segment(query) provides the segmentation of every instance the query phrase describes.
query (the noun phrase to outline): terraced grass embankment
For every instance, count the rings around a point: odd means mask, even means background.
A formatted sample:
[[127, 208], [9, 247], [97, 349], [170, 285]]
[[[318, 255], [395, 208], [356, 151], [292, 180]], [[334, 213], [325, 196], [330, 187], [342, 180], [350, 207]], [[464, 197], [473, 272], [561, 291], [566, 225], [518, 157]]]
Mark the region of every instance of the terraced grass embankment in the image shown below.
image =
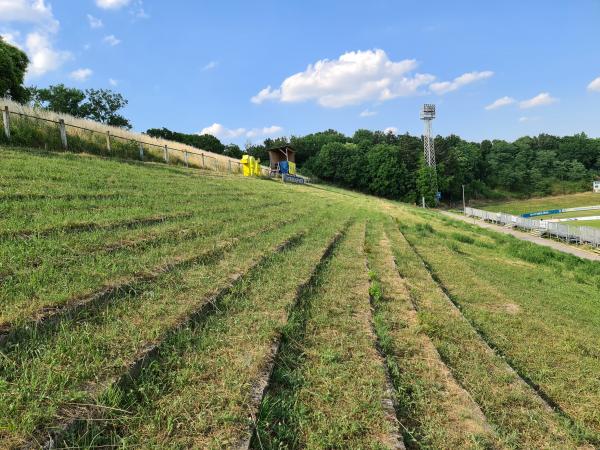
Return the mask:
[[0, 427], [0, 447], [115, 448], [402, 448], [589, 448], [599, 445], [600, 369], [595, 343], [600, 327], [597, 265], [415, 208], [325, 186], [296, 186], [151, 164], [134, 164], [76, 155], [2, 149], [0, 172]]

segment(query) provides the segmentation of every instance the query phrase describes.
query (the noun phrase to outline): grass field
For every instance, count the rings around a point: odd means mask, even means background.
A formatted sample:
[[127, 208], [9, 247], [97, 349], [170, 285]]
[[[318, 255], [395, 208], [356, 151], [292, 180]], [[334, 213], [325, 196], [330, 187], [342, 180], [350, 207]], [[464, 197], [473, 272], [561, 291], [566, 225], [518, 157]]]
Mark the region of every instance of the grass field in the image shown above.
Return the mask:
[[[592, 192], [581, 193], [549, 197], [538, 198], [500, 203], [486, 204], [480, 208], [490, 211], [495, 211], [518, 215], [528, 212], [533, 212], [554, 209], [587, 206], [595, 206], [600, 205], [600, 195]], [[588, 211], [569, 212], [538, 217], [545, 219], [554, 219], [580, 217], [595, 216], [600, 215], [600, 210], [592, 210]], [[600, 220], [590, 220], [588, 221], [575, 221], [566, 223], [570, 226], [583, 226], [600, 228]]]
[[37, 448], [52, 442], [55, 448], [402, 448], [591, 448], [600, 446], [600, 355], [596, 344], [600, 329], [600, 270], [596, 264], [405, 205], [324, 186], [301, 186], [148, 163], [127, 163], [96, 157], [0, 147], [0, 448]]
[[592, 192], [585, 192], [573, 194], [548, 197], [544, 197], [495, 203], [487, 203], [481, 208], [491, 211], [495, 211], [518, 215], [528, 212], [540, 211], [550, 209], [556, 209], [574, 207], [600, 205], [600, 195]]

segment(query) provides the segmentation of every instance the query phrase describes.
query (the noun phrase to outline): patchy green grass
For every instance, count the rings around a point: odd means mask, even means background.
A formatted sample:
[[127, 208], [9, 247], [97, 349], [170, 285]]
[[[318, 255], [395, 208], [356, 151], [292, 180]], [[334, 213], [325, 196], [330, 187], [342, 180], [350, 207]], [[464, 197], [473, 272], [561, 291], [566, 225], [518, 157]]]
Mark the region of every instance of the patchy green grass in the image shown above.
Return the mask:
[[399, 408], [398, 413], [403, 429], [405, 443], [410, 448], [487, 448], [500, 446], [500, 442], [478, 406], [469, 395], [456, 381], [424, 331], [404, 279], [398, 273], [387, 233], [383, 229], [384, 219], [373, 222], [367, 232], [369, 263], [371, 270], [375, 328], [391, 375]]
[[513, 238], [492, 247], [484, 247], [471, 244], [458, 243], [460, 252], [439, 245], [439, 240], [421, 236], [415, 227], [405, 227], [403, 231], [408, 239], [430, 267], [434, 275], [473, 327], [548, 403], [557, 409], [556, 417], [576, 440], [598, 443], [600, 427], [598, 412], [600, 403], [600, 387], [598, 379], [589, 374], [600, 373], [600, 364], [596, 349], [596, 337], [600, 329], [600, 318], [598, 286], [600, 269], [597, 264], [530, 243], [519, 241]]
[[[245, 443], [256, 424], [253, 448], [394, 448], [394, 433], [401, 432], [408, 448], [572, 448], [600, 445], [600, 356], [596, 348], [600, 327], [600, 268], [595, 264], [426, 211], [330, 187], [287, 185], [165, 165], [125, 162], [81, 155], [1, 148], [0, 194], [0, 448], [11, 448], [42, 441], [64, 423], [73, 425], [55, 437], [66, 447], [173, 448], [220, 448]], [[334, 235], [348, 223], [353, 223], [331, 252], [325, 252]], [[395, 419], [388, 406], [388, 374], [395, 399]], [[590, 196], [582, 193], [577, 200], [589, 205]], [[35, 322], [53, 313], [52, 321]], [[267, 380], [267, 396], [260, 395]]]
[[284, 332], [283, 347], [275, 366], [271, 387], [262, 403], [258, 423], [258, 431], [253, 443], [253, 448], [393, 448], [389, 436], [398, 430], [393, 430], [394, 422], [384, 413], [383, 402], [385, 388], [385, 369], [375, 347], [371, 327], [368, 280], [363, 250], [364, 224], [352, 227], [321, 272], [313, 287], [301, 301]]
[[231, 447], [244, 438], [249, 439], [253, 415], [257, 406], [252, 390], [263, 379], [269, 379], [264, 367], [269, 365], [274, 346], [287, 319], [287, 311], [293, 307], [299, 287], [307, 281], [337, 229], [342, 227], [341, 218], [326, 217], [312, 225], [298, 245], [270, 258], [258, 269], [241, 280], [232, 291], [215, 305], [216, 311], [194, 327], [188, 327], [168, 340], [154, 363], [148, 367], [136, 381], [122, 389], [113, 390], [102, 398], [112, 414], [107, 414], [103, 421], [92, 421], [63, 444], [69, 446], [116, 445], [125, 446], [206, 448]]

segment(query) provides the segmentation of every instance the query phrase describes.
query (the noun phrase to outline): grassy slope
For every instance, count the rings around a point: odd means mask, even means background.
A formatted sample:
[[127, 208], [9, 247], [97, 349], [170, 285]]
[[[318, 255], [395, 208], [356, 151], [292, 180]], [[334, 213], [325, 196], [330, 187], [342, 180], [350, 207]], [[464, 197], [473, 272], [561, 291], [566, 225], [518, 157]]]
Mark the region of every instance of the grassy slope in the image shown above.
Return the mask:
[[[300, 445], [342, 447], [385, 446], [391, 429], [382, 406], [385, 366], [392, 379], [398, 403], [397, 415], [409, 447], [501, 447], [572, 448], [588, 441], [598, 444], [600, 397], [598, 358], [594, 343], [600, 327], [597, 287], [600, 277], [597, 266], [408, 207], [336, 189], [296, 186], [149, 164], [132, 164], [82, 156], [2, 149], [0, 172], [0, 325], [15, 330], [0, 347], [0, 447], [16, 446], [40, 436], [67, 416], [84, 419], [66, 438], [65, 445], [222, 446], [241, 438], [253, 422], [253, 393], [281, 331], [283, 345], [270, 386], [286, 381], [285, 395], [265, 396], [258, 422], [260, 439], [252, 445], [272, 448], [283, 442], [294, 448]], [[68, 305], [113, 286], [122, 287], [78, 310], [59, 310], [55, 321], [30, 326], [51, 307]], [[160, 356], [130, 382], [116, 384], [151, 343], [159, 345]], [[355, 224], [322, 266], [317, 264], [327, 241], [350, 218]], [[234, 279], [240, 279], [213, 307], [206, 303]], [[366, 256], [372, 271], [373, 313], [369, 307]], [[386, 364], [378, 357], [370, 324], [371, 314]], [[296, 299], [297, 289], [316, 270], [316, 276]], [[291, 238], [294, 245], [274, 255], [274, 250]], [[194, 322], [181, 328], [176, 327], [197, 310]], [[366, 255], [363, 251], [362, 227], [367, 223]], [[538, 392], [560, 411], [548, 409]], [[272, 417], [285, 417], [287, 422], [271, 422]], [[489, 344], [506, 359], [491, 352]]]

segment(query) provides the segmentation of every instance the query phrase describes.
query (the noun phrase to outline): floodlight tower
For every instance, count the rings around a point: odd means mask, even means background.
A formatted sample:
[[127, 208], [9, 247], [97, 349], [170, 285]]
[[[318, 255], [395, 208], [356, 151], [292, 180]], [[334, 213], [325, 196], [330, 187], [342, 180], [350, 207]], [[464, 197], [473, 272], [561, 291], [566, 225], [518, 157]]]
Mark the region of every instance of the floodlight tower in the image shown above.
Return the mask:
[[434, 144], [434, 140], [431, 133], [431, 124], [436, 114], [436, 108], [434, 104], [424, 104], [421, 111], [420, 117], [424, 122], [425, 126], [424, 139], [424, 155], [426, 164], [430, 167], [433, 167], [435, 172], [436, 163], [435, 158]]

